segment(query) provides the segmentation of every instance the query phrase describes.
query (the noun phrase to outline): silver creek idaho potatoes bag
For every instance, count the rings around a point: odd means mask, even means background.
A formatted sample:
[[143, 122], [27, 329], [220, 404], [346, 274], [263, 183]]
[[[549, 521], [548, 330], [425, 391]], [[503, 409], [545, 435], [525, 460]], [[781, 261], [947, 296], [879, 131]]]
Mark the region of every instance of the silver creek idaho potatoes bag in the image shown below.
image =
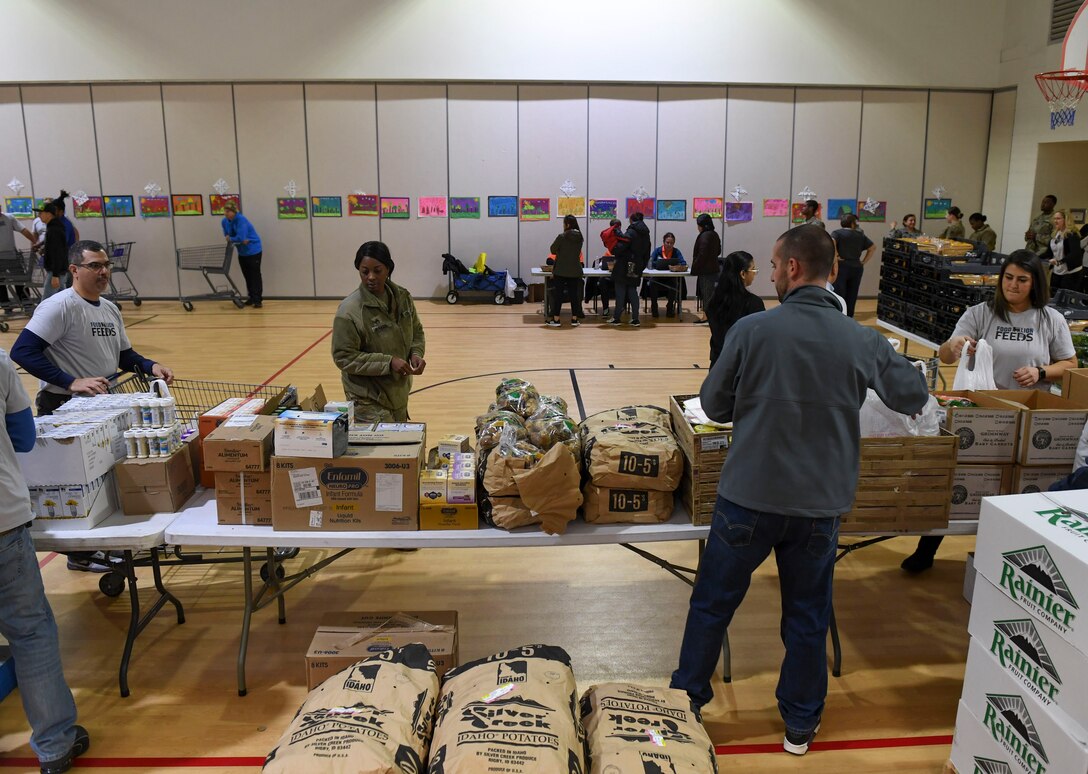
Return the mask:
[[685, 692], [675, 689], [639, 686], [625, 683], [608, 683], [591, 687], [581, 698], [581, 714], [586, 733], [590, 774], [636, 774], [666, 772], [670, 774], [709, 774], [718, 772], [713, 745], [700, 722], [696, 718]]
[[417, 643], [386, 651], [335, 674], [308, 694], [303, 704], [277, 745], [266, 758], [263, 771], [269, 774], [321, 773], [326, 774], [424, 774], [440, 683], [427, 647]]
[[451, 669], [446, 675], [439, 702], [428, 774], [584, 774], [584, 735], [577, 711], [576, 683], [567, 653], [559, 647], [531, 644]]

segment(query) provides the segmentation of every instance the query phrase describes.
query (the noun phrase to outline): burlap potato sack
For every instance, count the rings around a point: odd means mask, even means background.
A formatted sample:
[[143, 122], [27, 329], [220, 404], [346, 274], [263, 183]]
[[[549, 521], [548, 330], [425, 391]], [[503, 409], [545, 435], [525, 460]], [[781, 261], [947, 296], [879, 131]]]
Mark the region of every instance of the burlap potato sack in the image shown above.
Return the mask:
[[591, 687], [581, 698], [581, 716], [586, 732], [590, 774], [621, 774], [651, 772], [668, 772], [672, 774], [709, 774], [718, 772], [713, 744], [692, 710], [688, 696], [682, 690], [641, 686], [624, 683], [608, 683]]
[[667, 522], [671, 518], [674, 506], [674, 492], [599, 487], [589, 482], [583, 489], [585, 501], [584, 515], [587, 523], [625, 523], [650, 524]]
[[269, 774], [292, 774], [320, 772], [326, 774], [422, 774], [425, 768], [439, 691], [439, 681], [429, 651], [421, 644], [412, 644], [386, 651], [335, 674], [308, 694], [300, 709], [275, 747], [266, 758], [263, 770]]
[[439, 703], [428, 774], [584, 774], [584, 734], [577, 710], [576, 684], [567, 653], [558, 647], [532, 644], [451, 669], [446, 675]]

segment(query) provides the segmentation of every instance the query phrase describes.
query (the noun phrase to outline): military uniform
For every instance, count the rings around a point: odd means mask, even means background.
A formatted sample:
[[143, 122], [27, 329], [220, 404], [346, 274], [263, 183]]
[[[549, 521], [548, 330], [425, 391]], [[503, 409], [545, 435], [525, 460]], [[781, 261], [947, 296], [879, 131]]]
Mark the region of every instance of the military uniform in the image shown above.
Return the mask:
[[916, 238], [922, 236], [923, 234], [920, 230], [914, 229], [910, 229], [904, 226], [900, 226], [890, 230], [887, 235], [888, 238], [896, 239], [911, 238]]
[[809, 225], [818, 226], [826, 230], [826, 225], [818, 216], [814, 216], [804, 221], [803, 225]]
[[950, 223], [943, 231], [940, 236], [941, 239], [950, 240], [963, 240], [965, 237], [965, 229], [961, 221], [954, 223]]
[[984, 224], [981, 228], [973, 232], [969, 238], [972, 241], [982, 242], [986, 244], [990, 251], [996, 250], [996, 246], [997, 236], [995, 231], [989, 226]]
[[1035, 238], [1032, 240], [1027, 240], [1025, 247], [1038, 255], [1042, 255], [1047, 251], [1053, 231], [1052, 213], [1049, 214], [1040, 212], [1033, 217], [1029, 230], [1035, 233]]

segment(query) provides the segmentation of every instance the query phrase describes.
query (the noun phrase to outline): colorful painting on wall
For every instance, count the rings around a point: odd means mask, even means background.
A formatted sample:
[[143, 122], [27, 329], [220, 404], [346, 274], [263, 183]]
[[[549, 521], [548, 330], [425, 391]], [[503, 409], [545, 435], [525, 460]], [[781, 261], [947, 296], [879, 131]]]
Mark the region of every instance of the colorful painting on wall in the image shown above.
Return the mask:
[[133, 196], [127, 195], [111, 195], [104, 197], [103, 201], [105, 217], [134, 217], [135, 213]]
[[860, 199], [857, 203], [857, 213], [860, 222], [886, 222], [887, 202], [883, 201], [876, 202], [876, 208], [872, 211], [865, 208], [866, 201]]
[[856, 214], [857, 203], [855, 199], [829, 199], [827, 208], [828, 218], [833, 221], [837, 221], [849, 214]]
[[314, 196], [310, 198], [311, 210], [311, 216], [315, 218], [322, 217], [342, 217], [342, 204], [340, 196]]
[[169, 198], [164, 196], [148, 197], [141, 196], [139, 199], [140, 216], [145, 218], [162, 217], [169, 217], [170, 213], [170, 202]]
[[203, 215], [203, 202], [202, 195], [171, 195], [172, 208], [174, 216], [198, 216]]
[[924, 219], [929, 219], [934, 220], [946, 218], [950, 207], [952, 206], [952, 199], [946, 199], [926, 198], [924, 201]]
[[34, 209], [41, 209], [46, 202], [52, 199], [42, 198], [34, 198]]
[[9, 215], [16, 217], [33, 217], [34, 201], [32, 197], [6, 197], [5, 202], [4, 211]]
[[380, 217], [384, 219], [406, 219], [410, 218], [410, 197], [380, 197]]
[[698, 218], [701, 214], [706, 214], [713, 218], [721, 219], [724, 215], [723, 202], [723, 198], [719, 197], [695, 197], [693, 200], [693, 217]]
[[589, 215], [590, 219], [599, 219], [610, 220], [617, 217], [618, 200], [614, 199], [589, 199]]
[[[791, 206], [791, 222], [797, 224], [803, 223], [806, 219], [802, 211], [805, 205], [805, 202], [794, 202]], [[822, 219], [822, 205], [818, 205], [816, 216], [817, 217]]]
[[449, 217], [452, 219], [480, 219], [480, 197], [450, 197], [449, 202]]
[[753, 202], [741, 202], [729, 201], [725, 202], [724, 219], [726, 223], [736, 223], [751, 222], [753, 218]]
[[377, 195], [365, 194], [349, 194], [347, 198], [349, 216], [377, 216], [379, 213], [379, 198]]
[[641, 212], [645, 219], [653, 219], [655, 214], [656, 204], [656, 200], [651, 197], [644, 198], [641, 202], [635, 197], [628, 197], [626, 200], [626, 217], [628, 218], [636, 212]]
[[763, 217], [786, 217], [790, 214], [789, 200], [785, 199], [772, 198], [763, 200]]
[[488, 196], [488, 217], [517, 217], [517, 196]]
[[103, 218], [103, 197], [93, 196], [87, 198], [82, 205], [75, 202], [75, 216], [78, 218]]
[[443, 196], [422, 196], [417, 199], [418, 215], [419, 218], [446, 218], [448, 213], [447, 210], [447, 199]]
[[659, 199], [657, 202], [657, 208], [656, 217], [658, 220], [671, 221], [686, 221], [686, 200], [667, 200]]
[[575, 217], [585, 217], [586, 211], [586, 202], [585, 197], [558, 197], [557, 202], [557, 217], [564, 217], [567, 215], [571, 215]]
[[277, 215], [278, 219], [306, 219], [308, 215], [307, 199], [300, 197], [279, 197], [277, 200]]
[[522, 221], [529, 221], [548, 220], [550, 217], [550, 198], [521, 198], [519, 201], [519, 219]]
[[210, 214], [214, 216], [224, 216], [224, 206], [229, 202], [233, 202], [238, 212], [242, 211], [239, 194], [224, 194], [222, 195], [214, 194], [209, 195]]

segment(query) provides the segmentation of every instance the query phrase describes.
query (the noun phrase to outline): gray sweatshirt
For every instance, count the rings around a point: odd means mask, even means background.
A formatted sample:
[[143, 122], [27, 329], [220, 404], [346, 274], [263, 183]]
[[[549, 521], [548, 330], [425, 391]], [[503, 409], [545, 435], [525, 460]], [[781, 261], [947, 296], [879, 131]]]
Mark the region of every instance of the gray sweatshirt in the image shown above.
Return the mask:
[[923, 375], [895, 351], [881, 334], [843, 315], [833, 295], [821, 287], [805, 285], [790, 292], [778, 308], [742, 318], [731, 328], [719, 357], [702, 385], [700, 397], [705, 413], [716, 422], [734, 422], [733, 440], [718, 485], [717, 494], [745, 508], [783, 515], [828, 519], [850, 511], [859, 474], [860, 445], [859, 411], [871, 387], [889, 408], [907, 415], [921, 411], [929, 398]]

